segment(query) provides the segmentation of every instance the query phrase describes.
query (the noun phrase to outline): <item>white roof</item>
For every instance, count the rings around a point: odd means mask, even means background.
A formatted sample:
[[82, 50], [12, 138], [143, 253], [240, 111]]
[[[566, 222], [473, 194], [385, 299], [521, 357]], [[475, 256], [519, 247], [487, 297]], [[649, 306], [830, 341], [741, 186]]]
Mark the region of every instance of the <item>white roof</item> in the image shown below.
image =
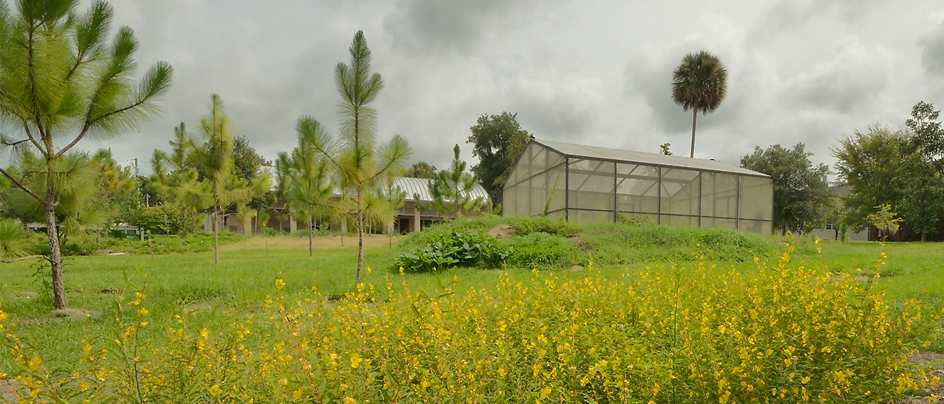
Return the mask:
[[766, 177], [771, 177], [762, 173], [726, 164], [719, 161], [677, 156], [670, 156], [651, 153], [581, 145], [542, 140], [532, 139], [535, 143], [548, 147], [565, 156], [591, 159], [638, 163], [646, 165], [663, 166], [709, 171]]
[[[399, 187], [406, 193], [405, 201], [417, 201], [414, 197], [414, 195], [418, 196], [418, 201], [424, 202], [432, 202], [433, 198], [429, 190], [429, 183], [433, 180], [421, 178], [399, 177], [394, 177], [394, 185]], [[489, 200], [487, 192], [481, 184], [477, 183], [470, 193], [473, 199], [481, 197], [486, 203]]]

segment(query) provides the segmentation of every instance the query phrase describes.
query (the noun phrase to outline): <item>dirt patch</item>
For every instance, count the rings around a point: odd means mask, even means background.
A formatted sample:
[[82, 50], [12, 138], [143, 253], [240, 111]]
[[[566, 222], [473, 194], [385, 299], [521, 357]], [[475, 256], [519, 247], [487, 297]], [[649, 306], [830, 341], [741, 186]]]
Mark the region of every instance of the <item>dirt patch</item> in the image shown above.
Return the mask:
[[0, 379], [0, 401], [7, 403], [13, 403], [17, 402], [18, 394], [15, 394], [15, 391], [23, 387], [14, 381], [10, 380]]
[[[309, 245], [308, 237], [281, 236], [264, 238], [259, 236], [219, 247], [223, 251], [256, 250], [272, 249], [277, 250], [307, 250]], [[357, 248], [357, 238], [350, 236], [343, 237], [343, 245], [341, 236], [322, 236], [314, 237], [312, 243], [315, 250], [334, 249]], [[390, 239], [384, 235], [369, 235], [364, 238], [364, 247], [380, 247], [389, 245]], [[402, 237], [393, 236], [393, 245], [397, 244]]]
[[[922, 351], [908, 358], [909, 362], [919, 364], [920, 366], [935, 369], [928, 376], [929, 378], [938, 377], [944, 379], [944, 369], [940, 369], [944, 364], [944, 354], [927, 351]], [[920, 395], [929, 395], [933, 394], [940, 398], [944, 393], [944, 384], [937, 385], [928, 387], [920, 390]], [[929, 402], [926, 397], [914, 397], [896, 401], [891, 404], [925, 404]]]
[[189, 304], [184, 307], [184, 312], [186, 313], [200, 311], [209, 309], [213, 306], [209, 303], [201, 302], [197, 303]]
[[53, 311], [53, 315], [58, 318], [79, 319], [93, 318], [97, 318], [101, 317], [102, 313], [101, 311], [92, 309], [87, 309], [67, 308]]
[[488, 235], [497, 239], [508, 239], [512, 238], [516, 236], [514, 229], [510, 225], [506, 224], [500, 224], [489, 230]]

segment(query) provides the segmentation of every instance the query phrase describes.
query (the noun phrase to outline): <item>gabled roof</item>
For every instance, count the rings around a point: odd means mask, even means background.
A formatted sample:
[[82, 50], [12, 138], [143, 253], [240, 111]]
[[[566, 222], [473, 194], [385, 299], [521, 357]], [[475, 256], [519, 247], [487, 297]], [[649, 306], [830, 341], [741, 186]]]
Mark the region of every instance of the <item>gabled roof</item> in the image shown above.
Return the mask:
[[635, 163], [648, 165], [698, 170], [766, 177], [771, 177], [762, 173], [730, 165], [714, 160], [709, 160], [676, 156], [669, 156], [651, 153], [573, 144], [560, 142], [533, 139], [530, 141], [549, 148], [560, 154], [570, 157], [612, 161], [626, 163]]
[[[418, 201], [424, 202], [432, 202], [433, 198], [429, 190], [428, 184], [430, 183], [430, 179], [404, 177], [394, 177], [394, 185], [399, 187], [405, 192], [406, 196], [405, 201], [417, 201], [414, 197], [414, 195], [418, 196]], [[488, 194], [482, 185], [477, 183], [470, 193], [473, 199], [481, 197], [486, 204], [489, 199]]]

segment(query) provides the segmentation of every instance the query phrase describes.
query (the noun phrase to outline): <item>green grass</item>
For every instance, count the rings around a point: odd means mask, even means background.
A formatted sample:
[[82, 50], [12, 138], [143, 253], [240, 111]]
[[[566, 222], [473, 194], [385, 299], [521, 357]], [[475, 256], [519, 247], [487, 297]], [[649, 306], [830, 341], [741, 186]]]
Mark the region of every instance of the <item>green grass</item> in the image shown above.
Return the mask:
[[[82, 337], [111, 338], [116, 334], [109, 319], [117, 295], [133, 296], [133, 289], [144, 289], [153, 326], [146, 330], [159, 345], [175, 315], [185, 315], [192, 327], [220, 328], [230, 319], [254, 315], [275, 291], [274, 282], [279, 277], [286, 283], [282, 293], [290, 300], [303, 298], [314, 288], [323, 295], [338, 297], [357, 288], [353, 277], [357, 250], [350, 248], [317, 251], [312, 259], [305, 250], [255, 250], [223, 252], [221, 265], [214, 266], [212, 252], [159, 255], [94, 256], [69, 258], [66, 263], [65, 283], [70, 306], [88, 311], [93, 316], [85, 320], [52, 317], [51, 299], [42, 283], [49, 277], [46, 269], [39, 273], [35, 260], [0, 265], [0, 299], [2, 306], [36, 345], [53, 354], [47, 360], [53, 366], [68, 370], [81, 354]], [[879, 271], [883, 276], [874, 283], [893, 303], [915, 299], [928, 309], [940, 313], [944, 303], [944, 245], [931, 243], [885, 244], [854, 242], [823, 242], [821, 256], [810, 240], [798, 240], [792, 259], [810, 266], [826, 265], [833, 272], [874, 274], [876, 261], [883, 250], [887, 255], [886, 263]], [[580, 236], [588, 242], [617, 251], [621, 248], [635, 250], [630, 260], [594, 264], [603, 276], [616, 278], [640, 271], [665, 271], [662, 265], [689, 255], [703, 254], [721, 268], [756, 269], [752, 261], [718, 259], [724, 254], [758, 246], [771, 250], [773, 263], [784, 247], [779, 238], [754, 236], [736, 237], [726, 232], [684, 232], [658, 227], [628, 230], [608, 225], [598, 225], [594, 233]], [[366, 260], [372, 271], [365, 274], [364, 282], [384, 291], [390, 278], [394, 290], [405, 286], [435, 295], [446, 289], [458, 293], [471, 289], [491, 289], [499, 280], [498, 274], [506, 273], [515, 278], [527, 276], [528, 270], [493, 270], [457, 269], [401, 276], [389, 269], [399, 252], [420, 245], [426, 233], [406, 240], [392, 251], [385, 247], [366, 250]], [[537, 222], [521, 225], [530, 226], [528, 232], [565, 235], [575, 231], [572, 226]], [[484, 231], [496, 224], [498, 219], [489, 219], [483, 222], [459, 222], [450, 227], [433, 228], [430, 234], [463, 227]], [[566, 266], [558, 274], [563, 280], [580, 278], [583, 274]], [[944, 353], [944, 342], [937, 340], [931, 349]], [[592, 255], [583, 252], [577, 264], [585, 265]], [[7, 358], [0, 360], [0, 370], [11, 368]], [[690, 243], [710, 243], [696, 247]]]

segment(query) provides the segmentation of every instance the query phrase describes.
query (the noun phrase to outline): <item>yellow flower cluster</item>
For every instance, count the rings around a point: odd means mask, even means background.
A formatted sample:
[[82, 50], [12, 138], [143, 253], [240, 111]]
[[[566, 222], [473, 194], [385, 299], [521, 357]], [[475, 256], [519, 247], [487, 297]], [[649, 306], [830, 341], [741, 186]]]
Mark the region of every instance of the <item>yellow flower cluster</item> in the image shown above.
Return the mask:
[[405, 281], [396, 289], [389, 278], [383, 291], [363, 283], [341, 300], [328, 299], [314, 291], [300, 300], [282, 296], [283, 280], [277, 279], [263, 314], [233, 316], [226, 326], [215, 330], [189, 328], [185, 316], [177, 316], [166, 330], [170, 344], [161, 345], [142, 337], [141, 329], [148, 326], [145, 296], [141, 291], [124, 307], [118, 304], [114, 341], [91, 337], [83, 341], [84, 362], [73, 375], [50, 375], [44, 368], [39, 355], [8, 333], [6, 344], [23, 369], [17, 379], [29, 401], [53, 401], [65, 397], [95, 402], [338, 402], [342, 403], [457, 402], [800, 403], [884, 403], [900, 393], [939, 381], [905, 367], [904, 360], [916, 343], [922, 313], [915, 302], [894, 309], [877, 293], [848, 276], [825, 274], [792, 263], [789, 250], [775, 264], [756, 259], [757, 269], [720, 268], [704, 260], [685, 267], [655, 267], [616, 275], [597, 270], [572, 273], [539, 272], [502, 274], [494, 286], [464, 290], [412, 290]]

